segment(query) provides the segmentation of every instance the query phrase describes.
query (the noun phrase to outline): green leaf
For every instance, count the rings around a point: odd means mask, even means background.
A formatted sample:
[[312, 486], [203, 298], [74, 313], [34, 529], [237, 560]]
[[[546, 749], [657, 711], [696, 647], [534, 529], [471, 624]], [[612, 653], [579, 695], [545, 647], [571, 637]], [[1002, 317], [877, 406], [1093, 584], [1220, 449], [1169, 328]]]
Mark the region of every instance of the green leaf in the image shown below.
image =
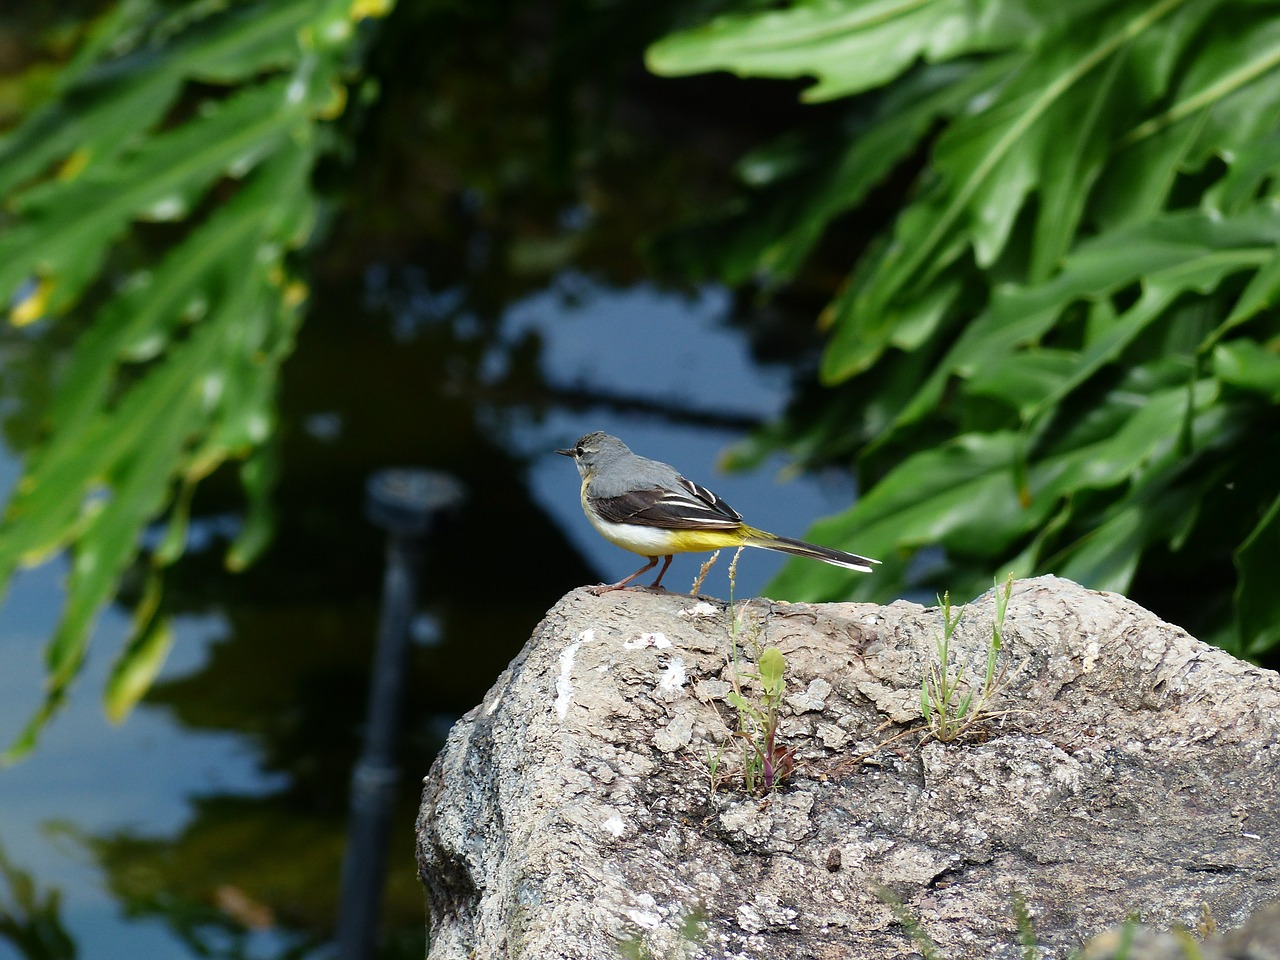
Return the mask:
[[173, 642], [173, 630], [169, 618], [156, 616], [161, 594], [161, 578], [154, 570], [148, 579], [143, 597], [135, 610], [132, 634], [113, 666], [104, 693], [105, 712], [112, 722], [119, 723], [124, 720], [149, 687], [163, 666]]
[[1254, 21], [1243, 31], [1237, 23], [1208, 30], [1189, 69], [1183, 74], [1174, 102], [1130, 133], [1127, 139], [1135, 140], [1189, 117], [1205, 112], [1205, 121], [1199, 128], [1199, 137], [1187, 160], [1195, 168], [1214, 155], [1232, 154], [1239, 146], [1254, 143], [1273, 133], [1280, 118], [1280, 32], [1280, 22], [1273, 17]]
[[[79, 667], [88, 642], [89, 629], [99, 610], [113, 595], [118, 578], [137, 549], [137, 539], [143, 527], [166, 503], [179, 453], [198, 424], [201, 411], [203, 378], [199, 374], [200, 362], [217, 344], [218, 328], [209, 328], [182, 350], [180, 358], [155, 371], [135, 388], [127, 402], [137, 408], [133, 419], [118, 419], [105, 429], [104, 446], [116, 453], [104, 478], [112, 488], [77, 537], [63, 618], [47, 651], [48, 670], [55, 686], [69, 681]], [[82, 482], [59, 487], [57, 492], [66, 500], [74, 499]], [[138, 444], [132, 429], [140, 429], [145, 441]]]
[[1265, 395], [1274, 403], [1280, 402], [1280, 354], [1276, 350], [1263, 347], [1250, 340], [1234, 340], [1215, 347], [1213, 353], [1213, 372], [1218, 379], [1235, 387]]
[[60, 687], [48, 692], [43, 701], [24, 727], [0, 756], [0, 767], [10, 765], [22, 759], [32, 751], [37, 743], [39, 734], [65, 702], [67, 691], [65, 687]]
[[966, 393], [971, 396], [984, 396], [1013, 407], [1024, 421], [1050, 397], [1059, 394], [1079, 364], [1079, 354], [1073, 351], [1043, 348], [994, 356], [990, 362], [976, 367], [966, 386]]
[[780, 696], [784, 687], [785, 657], [779, 649], [771, 646], [766, 648], [761, 654], [758, 661], [757, 669], [762, 682], [763, 692], [767, 698], [776, 698]]
[[[1160, 380], [1151, 381], [1155, 391], [1145, 396], [1137, 393], [1140, 377], [1113, 392], [1109, 418], [1060, 437], [1027, 466], [1026, 489], [1020, 491], [1015, 467], [1023, 440], [1015, 433], [966, 434], [941, 447], [916, 453], [904, 461], [845, 513], [816, 524], [808, 536], [815, 541], [883, 558], [896, 551], [940, 547], [957, 556], [1009, 556], [1081, 491], [1106, 490], [1130, 485], [1137, 496], [1144, 484], [1181, 462], [1180, 437], [1187, 414], [1188, 394], [1183, 384], [1159, 388]], [[828, 600], [846, 595], [851, 582], [879, 597], [903, 589], [908, 568], [900, 563], [884, 563], [871, 575], [855, 581], [847, 575], [822, 577], [792, 562], [769, 588], [793, 600]], [[1122, 515], [1110, 521], [1093, 548], [1081, 547], [1073, 569], [1113, 584], [1131, 573], [1131, 563], [1117, 560], [1105, 568], [1098, 555], [1136, 520]], [[1190, 394], [1194, 441], [1198, 446], [1211, 444], [1222, 431], [1215, 383], [1204, 381]], [[1162, 520], [1141, 527], [1152, 537], [1167, 529], [1167, 516]], [[1138, 556], [1151, 538], [1126, 544], [1126, 555]]]
[[154, 623], [126, 649], [108, 680], [104, 701], [107, 716], [113, 722], [122, 723], [149, 688], [163, 666], [174, 641], [172, 622], [167, 618], [160, 618]]
[[[652, 62], [672, 71], [721, 68], [759, 76], [817, 77], [810, 99], [876, 88], [851, 109], [886, 103], [908, 83], [927, 87], [943, 59], [962, 57], [972, 79], [996, 62], [1000, 66], [953, 109], [939, 109], [930, 132], [879, 113], [857, 135], [865, 141], [882, 129], [899, 157], [915, 136], [921, 172], [901, 193], [890, 227], [871, 236], [821, 316], [831, 335], [820, 368], [829, 399], [805, 401], [758, 435], [753, 457], [785, 445], [805, 464], [846, 460], [858, 452], [863, 499], [843, 514], [816, 524], [810, 538], [882, 558], [883, 564], [865, 578], [803, 562], [790, 563], [769, 588], [794, 599], [887, 598], [931, 584], [978, 593], [995, 569], [1069, 574], [1101, 588], [1128, 589], [1142, 566], [1152, 564], [1145, 591], [1173, 555], [1187, 583], [1218, 584], [1222, 556], [1238, 551], [1249, 510], [1257, 509], [1257, 559], [1250, 567], [1252, 595], [1267, 594], [1264, 579], [1274, 515], [1274, 469], [1254, 448], [1273, 432], [1280, 387], [1280, 205], [1280, 15], [1274, 5], [1220, 0], [1118, 0], [1104, 4], [946, 4], [813, 2], [727, 17], [654, 46]], [[755, 224], [754, 251], [794, 241], [791, 274], [837, 208], [823, 203], [836, 189], [814, 178], [804, 200], [803, 231], [773, 230], [789, 221], [757, 219], [751, 195], [737, 198], [736, 223]], [[1237, 627], [1253, 654], [1280, 646], [1269, 607], [1240, 627], [1245, 593], [1236, 591]], [[850, 129], [828, 128], [831, 155], [854, 159]], [[773, 174], [799, 181], [815, 169], [776, 158]], [[1199, 631], [1221, 633], [1213, 597], [1206, 596]], [[840, 55], [873, 37], [884, 43], [853, 61]], [[856, 200], [878, 223], [884, 204]], [[1223, 484], [1235, 492], [1231, 511], [1219, 506]], [[870, 156], [856, 160], [855, 178], [875, 165]]]
[[174, 101], [187, 77], [216, 82], [234, 82], [266, 70], [292, 66], [299, 57], [298, 31], [318, 13], [314, 0], [275, 0], [269, 3], [245, 4], [190, 25], [165, 47], [154, 41], [124, 55], [110, 55], [122, 36], [146, 35], [145, 24], [131, 23], [114, 25], [119, 32], [110, 43], [111, 25], [107, 24], [96, 52], [105, 56], [100, 63], [91, 62], [96, 48], [88, 47], [63, 77], [61, 94], [13, 131], [0, 138], [0, 195], [8, 195], [19, 185], [75, 153], [87, 161], [100, 162], [142, 142], [142, 133], [152, 127]]
[[1224, 216], [1233, 216], [1252, 205], [1272, 181], [1280, 166], [1280, 135], [1271, 135], [1240, 144], [1224, 177], [1206, 191], [1203, 205], [1209, 212]]
[[1254, 528], [1235, 553], [1234, 560], [1239, 576], [1235, 593], [1237, 634], [1243, 651], [1253, 653], [1271, 649], [1280, 644], [1280, 593], [1274, 589], [1275, 571], [1280, 568], [1280, 496], [1277, 496]]
[[[1063, 34], [1037, 58], [1027, 60], [990, 107], [951, 127], [939, 141], [935, 158], [939, 175], [935, 188], [901, 216], [892, 247], [850, 306], [854, 314], [880, 314], [907, 286], [926, 282], [963, 250], [966, 229], [980, 266], [992, 264], [1005, 245], [1013, 219], [1033, 185], [1046, 151], [1058, 148], [1052, 133], [1075, 126], [1077, 105], [1070, 93], [1143, 31], [1152, 29], [1182, 0], [1160, 0], [1136, 15], [1123, 9], [1095, 31]], [[829, 378], [840, 376], [828, 368]]]
[[[196, 483], [227, 459], [248, 458], [243, 475], [252, 507], [230, 561], [246, 564], [268, 539], [274, 457], [260, 452], [273, 432], [278, 369], [292, 349], [306, 287], [292, 277], [285, 259], [307, 241], [318, 215], [309, 179], [324, 135], [318, 123], [341, 109], [354, 30], [350, 0], [284, 0], [190, 7], [128, 5], [132, 13], [106, 16], [92, 42], [67, 68], [57, 97], [0, 140], [0, 181], [9, 193], [9, 214], [0, 225], [0, 288], [16, 322], [65, 311], [93, 283], [92, 324], [75, 346], [48, 418], [52, 431], [33, 447], [0, 527], [0, 584], [19, 566], [69, 548], [73, 559], [61, 621], [46, 650], [49, 685], [44, 701], [7, 756], [24, 753], [62, 702], [86, 655], [94, 621], [141, 550], [143, 532], [168, 510], [169, 531], [151, 556], [153, 572], [176, 559], [184, 548], [187, 517]], [[153, 678], [170, 638], [169, 625], [155, 615], [160, 573], [154, 572], [128, 645], [117, 661], [106, 693], [109, 713], [123, 716]], [[168, 247], [152, 241], [119, 247], [138, 220], [189, 219]], [[182, 92], [184, 110], [160, 122]]]
[[245, 570], [265, 550], [272, 538], [275, 528], [275, 511], [272, 498], [277, 485], [279, 472], [279, 452], [276, 445], [270, 442], [245, 459], [240, 470], [241, 483], [248, 501], [242, 527], [228, 551], [225, 562], [228, 569], [234, 571]]
[[[1087, 489], [1105, 489], [1139, 478], [1143, 469], [1153, 461], [1176, 459], [1189, 399], [1193, 416], [1213, 411], [1218, 395], [1216, 383], [1205, 380], [1196, 384], [1190, 396], [1182, 385], [1146, 394], [1117, 390], [1112, 396], [1116, 416], [1110, 420], [1110, 429], [1103, 435], [1088, 433], [1067, 437], [1063, 443], [1051, 443], [1045, 456], [1033, 467], [1033, 495], [1059, 497]], [[1196, 440], [1207, 440], [1204, 426]]]
[[1066, 552], [1050, 561], [1051, 565], [1060, 575], [1093, 589], [1122, 593], [1127, 592], [1144, 551], [1154, 542], [1178, 540], [1179, 523], [1193, 518], [1203, 492], [1195, 487], [1173, 483], [1177, 467], [1166, 467], [1154, 480], [1136, 487], [1133, 495], [1123, 498], [1104, 514], [1100, 522], [1072, 544]]
[[[982, 435], [973, 433], [910, 457], [873, 487], [848, 512], [815, 525], [809, 536], [817, 542], [841, 547], [856, 542], [860, 552], [884, 560], [895, 551], [950, 544], [964, 552], [980, 553], [998, 548], [1037, 523], [1038, 514], [1021, 506], [1012, 471], [1018, 436], [1009, 432]], [[783, 579], [796, 565], [790, 563], [776, 583], [785, 583], [788, 591], [795, 585]], [[883, 579], [881, 567], [866, 579]], [[802, 599], [806, 594], [786, 593], [789, 599]], [[838, 581], [847, 585], [852, 578], [844, 574]]]
[[1055, 272], [1074, 243], [1090, 190], [1106, 164], [1117, 129], [1128, 116], [1124, 108], [1132, 102], [1128, 92], [1117, 93], [1123, 89], [1118, 80], [1125, 58], [1114, 54], [1103, 64], [1097, 84], [1076, 86], [1064, 100], [1064, 108], [1075, 112], [1078, 118], [1075, 134], [1065, 140], [1057, 135], [1060, 129], [1047, 127], [1050, 142], [1040, 146], [1043, 152], [1027, 180], [1041, 183], [1040, 202], [1035, 225], [1028, 279], [1032, 283], [1045, 280]]
[[[149, 360], [162, 354], [184, 325], [203, 317], [233, 291], [267, 268], [257, 260], [262, 247], [283, 237], [300, 244], [295, 206], [299, 198], [312, 203], [304, 188], [312, 157], [310, 151], [291, 142], [280, 153], [254, 171], [230, 200], [169, 253], [154, 271], [137, 275], [121, 293], [104, 305], [95, 323], [75, 345], [71, 363], [52, 410], [55, 443], [78, 443], [74, 436], [106, 402], [120, 362]], [[233, 296], [232, 309], [243, 309], [245, 303]]]
[[971, 323], [896, 421], [899, 428], [926, 416], [940, 401], [948, 381], [955, 376], [967, 379], [1045, 336], [1065, 310], [1082, 298], [1098, 299], [1109, 296], [1134, 283], [1141, 283], [1144, 291], [1130, 309], [1098, 326], [1070, 375], [1039, 402], [1045, 407], [1057, 402], [1112, 360], [1186, 290], [1205, 292], [1215, 289], [1227, 277], [1240, 271], [1254, 271], [1274, 258], [1274, 248], [1280, 241], [1280, 212], [1269, 205], [1257, 205], [1238, 217], [1223, 221], [1194, 210], [1170, 214], [1111, 232], [1081, 246], [1068, 259], [1061, 273], [1048, 283], [1027, 287], [1008, 287], [998, 292], [990, 309]]
[[54, 291], [47, 308], [56, 314], [70, 305], [96, 272], [110, 243], [117, 239], [132, 219], [150, 217], [169, 219], [185, 215], [199, 195], [213, 180], [234, 169], [250, 169], [261, 157], [282, 145], [292, 124], [305, 115], [302, 103], [289, 100], [289, 79], [283, 77], [209, 107], [202, 117], [156, 138], [117, 163], [97, 165], [76, 180], [39, 185], [21, 196], [17, 209], [21, 219], [18, 226], [0, 237], [0, 296], [7, 298], [30, 276], [51, 279]]
[[[1033, 44], [1058, 25], [1053, 16], [1028, 16], [1022, 4], [1003, 0], [867, 0], [857, 3], [821, 2], [798, 3], [786, 9], [725, 15], [707, 24], [664, 38], [649, 48], [646, 64], [656, 73], [674, 75], [724, 69], [746, 76], [779, 77], [817, 77], [818, 82], [804, 91], [804, 99], [813, 102], [833, 99], [886, 84], [920, 61], [937, 63], [963, 56]], [[1083, 14], [1104, 4], [1098, 0], [1082, 0], [1076, 6]]]
[[1280, 301], [1280, 248], [1260, 268], [1251, 279], [1228, 317], [1200, 347], [1201, 352], [1206, 350], [1227, 333], [1254, 317], [1265, 309], [1272, 307]]

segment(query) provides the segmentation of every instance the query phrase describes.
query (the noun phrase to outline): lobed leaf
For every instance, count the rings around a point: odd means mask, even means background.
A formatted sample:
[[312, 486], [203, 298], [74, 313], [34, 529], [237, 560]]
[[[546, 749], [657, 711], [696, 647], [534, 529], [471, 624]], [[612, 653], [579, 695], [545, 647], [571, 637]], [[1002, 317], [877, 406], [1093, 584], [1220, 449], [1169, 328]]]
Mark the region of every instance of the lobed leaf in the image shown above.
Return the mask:
[[[666, 37], [650, 47], [646, 64], [656, 73], [674, 75], [725, 69], [750, 77], [815, 77], [819, 81], [805, 91], [804, 99], [817, 102], [876, 88], [904, 73], [918, 61], [939, 62], [981, 51], [993, 51], [1020, 45], [1031, 39], [1044, 20], [1027, 15], [1021, 3], [996, 0], [865, 0], [861, 2], [828, 2], [800, 3], [785, 9], [722, 16], [702, 26]], [[1080, 6], [1096, 7], [1096, 0]]]
[[[26, 469], [0, 523], [0, 584], [21, 564], [37, 562], [65, 547], [73, 553], [64, 611], [46, 652], [49, 682], [45, 700], [3, 759], [13, 760], [32, 747], [41, 728], [64, 701], [85, 656], [97, 614], [114, 596], [122, 573], [137, 559], [144, 531], [169, 509], [167, 531], [152, 552], [148, 591], [136, 612], [133, 635], [116, 661], [105, 695], [109, 716], [123, 717], [159, 670], [172, 638], [167, 619], [159, 609], [160, 568], [182, 555], [192, 495], [199, 480], [228, 460], [239, 458], [251, 512], [227, 561], [240, 566], [260, 552], [269, 536], [274, 457], [271, 452], [278, 370], [292, 348], [306, 287], [291, 276], [284, 259], [307, 240], [317, 217], [309, 179], [322, 141], [316, 124], [344, 103], [341, 82], [357, 9], [347, 0], [284, 0], [211, 9], [132, 5], [133, 16], [109, 16], [94, 45], [69, 68], [60, 96], [0, 140], [0, 182], [11, 190], [10, 217], [0, 228], [0, 288], [16, 321], [64, 311], [103, 276], [102, 266], [137, 220], [198, 218], [163, 252], [107, 292], [93, 324], [75, 346], [49, 415], [52, 431], [28, 456]], [[208, 97], [187, 116], [158, 123], [190, 80], [236, 87], [225, 95]]]

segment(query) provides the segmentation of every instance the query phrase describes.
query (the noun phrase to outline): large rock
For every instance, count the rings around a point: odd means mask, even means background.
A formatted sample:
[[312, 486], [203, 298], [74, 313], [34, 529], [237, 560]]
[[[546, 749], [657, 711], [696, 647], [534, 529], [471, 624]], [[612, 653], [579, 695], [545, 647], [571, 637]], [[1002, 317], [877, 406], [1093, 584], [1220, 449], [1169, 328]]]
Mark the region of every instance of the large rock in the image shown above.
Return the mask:
[[[940, 611], [914, 605], [740, 603], [737, 636], [748, 657], [769, 644], [785, 653], [787, 690], [779, 743], [794, 750], [795, 770], [774, 793], [752, 798], [735, 777], [743, 743], [729, 702], [731, 618], [726, 605], [673, 594], [572, 592], [555, 606], [483, 702], [458, 723], [428, 777], [418, 827], [420, 871], [428, 892], [431, 960], [523, 958], [896, 958], [925, 954], [930, 939], [947, 957], [1023, 957], [1016, 914], [1022, 906], [1042, 956], [1064, 956], [1096, 933], [1135, 914], [1150, 926], [1231, 929], [1280, 891], [1280, 678], [1198, 641], [1120, 596], [1086, 590], [1066, 580], [1042, 578], [1016, 583], [1004, 625], [1004, 684], [988, 718], [954, 742], [941, 743], [923, 731], [920, 685], [942, 631]], [[990, 593], [968, 607], [951, 647], [968, 659], [968, 676], [982, 676], [996, 606]]]

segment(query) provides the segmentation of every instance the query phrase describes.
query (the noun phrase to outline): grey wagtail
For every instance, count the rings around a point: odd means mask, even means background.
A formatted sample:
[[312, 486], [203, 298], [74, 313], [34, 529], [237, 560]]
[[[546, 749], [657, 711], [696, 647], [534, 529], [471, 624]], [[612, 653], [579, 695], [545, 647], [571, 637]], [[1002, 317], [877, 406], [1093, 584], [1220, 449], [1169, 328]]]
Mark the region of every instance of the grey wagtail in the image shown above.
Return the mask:
[[603, 537], [618, 546], [648, 558], [647, 564], [619, 582], [591, 588], [596, 595], [623, 588], [657, 564], [659, 557], [666, 560], [650, 589], [658, 588], [676, 553], [712, 551], [727, 547], [748, 546], [811, 558], [859, 572], [870, 572], [876, 560], [765, 532], [743, 523], [742, 517], [716, 494], [682, 476], [671, 465], [635, 455], [621, 440], [600, 431], [582, 436], [573, 448], [554, 451], [573, 459], [582, 477], [581, 500], [587, 518]]

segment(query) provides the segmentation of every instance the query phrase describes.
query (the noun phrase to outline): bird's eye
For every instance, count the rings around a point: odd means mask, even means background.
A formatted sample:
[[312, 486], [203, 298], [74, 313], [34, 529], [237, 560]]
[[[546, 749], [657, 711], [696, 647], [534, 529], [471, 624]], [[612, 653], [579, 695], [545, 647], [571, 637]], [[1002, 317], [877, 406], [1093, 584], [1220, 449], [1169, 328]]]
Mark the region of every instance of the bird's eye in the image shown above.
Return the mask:
[[585, 453], [584, 447], [582, 445], [578, 445], [575, 449], [575, 456], [580, 457], [584, 455]]

